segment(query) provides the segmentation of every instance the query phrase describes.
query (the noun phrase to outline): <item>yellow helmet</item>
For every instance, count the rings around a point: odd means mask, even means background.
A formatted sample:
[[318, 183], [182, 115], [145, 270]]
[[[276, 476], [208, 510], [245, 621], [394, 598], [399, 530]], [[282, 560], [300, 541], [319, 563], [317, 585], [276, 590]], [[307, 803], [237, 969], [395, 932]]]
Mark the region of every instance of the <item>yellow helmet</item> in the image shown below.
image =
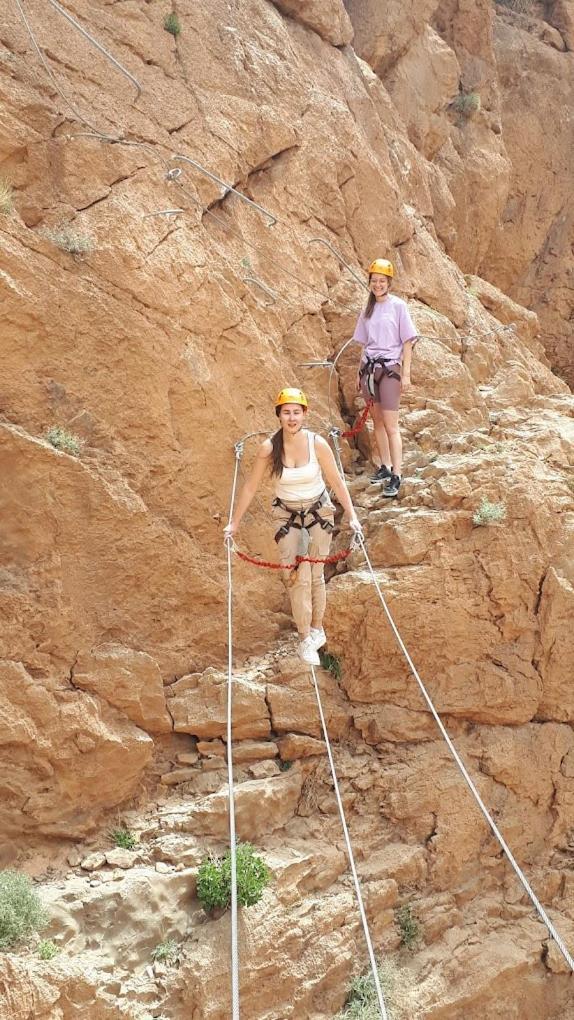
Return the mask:
[[276, 412], [278, 415], [280, 406], [289, 403], [298, 404], [305, 408], [309, 407], [306, 395], [301, 389], [295, 388], [284, 388], [279, 393], [275, 402]]
[[394, 275], [394, 268], [392, 263], [385, 259], [375, 259], [370, 265], [368, 270], [369, 276], [373, 273], [382, 274], [392, 278]]

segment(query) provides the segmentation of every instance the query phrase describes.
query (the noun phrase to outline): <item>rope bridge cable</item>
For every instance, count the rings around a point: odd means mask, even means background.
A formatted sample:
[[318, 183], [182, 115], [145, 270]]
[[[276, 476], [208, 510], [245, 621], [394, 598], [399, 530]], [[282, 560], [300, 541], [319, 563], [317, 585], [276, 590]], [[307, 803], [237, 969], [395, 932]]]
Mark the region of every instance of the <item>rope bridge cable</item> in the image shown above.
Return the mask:
[[[469, 789], [492, 832], [539, 916], [571, 971], [574, 973], [574, 960], [557, 930], [532, 889], [495, 822], [484, 803], [474, 783], [444, 725], [421, 678], [406, 647], [389, 609], [371, 563], [363, 536], [359, 534], [358, 539], [371, 576], [392, 631], [444, 740]], [[333, 427], [330, 434], [333, 444], [339, 469], [344, 479], [344, 474], [340, 455], [339, 430]]]
[[[237, 868], [236, 845], [235, 808], [232, 743], [233, 681], [233, 587], [232, 564], [232, 538], [226, 539], [227, 562], [227, 585], [228, 589], [227, 608], [228, 675], [227, 682], [227, 752], [229, 808], [230, 861], [231, 865], [231, 940], [232, 1020], [240, 1020], [238, 928], [237, 903]], [[235, 464], [228, 523], [232, 520], [235, 501], [240, 460], [243, 454], [243, 442], [235, 443]]]
[[380, 1013], [383, 1020], [389, 1020], [384, 998], [380, 982], [377, 965], [371, 938], [353, 853], [340, 792], [321, 699], [314, 667], [311, 664], [311, 672], [321, 723], [322, 730], [330, 766], [334, 789], [338, 807], [351, 871], [369, 957]]

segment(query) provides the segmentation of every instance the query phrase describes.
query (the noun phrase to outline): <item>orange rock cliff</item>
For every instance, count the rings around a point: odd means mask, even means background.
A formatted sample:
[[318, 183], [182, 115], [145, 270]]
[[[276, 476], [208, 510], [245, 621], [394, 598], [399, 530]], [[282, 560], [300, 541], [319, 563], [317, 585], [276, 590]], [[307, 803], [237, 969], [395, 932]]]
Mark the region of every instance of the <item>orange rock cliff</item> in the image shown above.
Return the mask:
[[[346, 428], [361, 408], [353, 388], [358, 351], [347, 348], [334, 372], [302, 363], [332, 359], [350, 337], [365, 293], [331, 248], [360, 276], [374, 256], [390, 257], [421, 336], [401, 414], [406, 457], [404, 492], [390, 508], [368, 483], [372, 433], [342, 445], [346, 474], [378, 579], [410, 653], [485, 802], [567, 945], [574, 953], [574, 635], [574, 435], [572, 395], [574, 6], [572, 0], [242, 0], [67, 0], [67, 11], [141, 84], [141, 92], [49, 2], [6, 3], [0, 37], [0, 285], [1, 289], [0, 486], [0, 868], [31, 874], [49, 913], [44, 937], [61, 949], [53, 960], [40, 962], [35, 941], [0, 953], [1, 1020], [224, 1020], [230, 1016], [229, 915], [207, 917], [195, 896], [198, 864], [228, 846], [226, 738], [227, 580], [223, 538], [239, 437], [274, 428], [273, 397], [286, 382], [306, 387], [315, 429]], [[393, 637], [360, 551], [330, 571], [326, 625], [333, 668], [317, 674], [376, 955], [390, 960], [392, 1020], [574, 1019], [571, 975], [469, 794]], [[239, 913], [241, 1016], [246, 1020], [329, 1020], [341, 1013], [353, 978], [369, 965], [309, 674], [295, 656], [286, 596], [276, 575], [234, 560], [234, 747], [238, 836], [254, 844], [273, 875], [260, 903]], [[242, 548], [274, 559], [265, 492], [241, 527]], [[251, 207], [185, 160], [195, 161], [261, 206]], [[110, 832], [121, 827], [135, 835], [135, 850], [114, 849]], [[162, 962], [157, 946], [176, 945], [177, 962]], [[242, 478], [257, 447], [249, 438], [241, 462]], [[410, 951], [405, 917], [417, 931]], [[490, 523], [484, 503], [504, 515]]]

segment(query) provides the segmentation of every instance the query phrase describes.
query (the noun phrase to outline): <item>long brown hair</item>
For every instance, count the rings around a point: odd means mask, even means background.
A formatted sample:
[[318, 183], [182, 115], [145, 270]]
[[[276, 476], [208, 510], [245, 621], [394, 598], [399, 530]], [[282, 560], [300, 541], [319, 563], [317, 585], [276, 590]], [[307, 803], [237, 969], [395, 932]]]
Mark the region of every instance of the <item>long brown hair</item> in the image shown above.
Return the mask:
[[[376, 298], [373, 292], [370, 290], [364, 315], [367, 319], [371, 317], [376, 303]], [[390, 276], [389, 279], [387, 293], [391, 291], [392, 281]], [[370, 285], [372, 274], [369, 274], [369, 284]]]
[[271, 464], [271, 477], [281, 477], [284, 465], [284, 452], [283, 429], [279, 428], [277, 432], [275, 432], [271, 438], [272, 447]]

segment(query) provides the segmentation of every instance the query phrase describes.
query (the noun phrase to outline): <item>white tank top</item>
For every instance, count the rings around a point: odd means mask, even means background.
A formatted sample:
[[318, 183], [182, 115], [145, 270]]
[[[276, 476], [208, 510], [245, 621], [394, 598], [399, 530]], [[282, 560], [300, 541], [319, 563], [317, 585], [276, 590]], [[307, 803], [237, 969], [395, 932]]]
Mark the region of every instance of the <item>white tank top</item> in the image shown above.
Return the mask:
[[284, 466], [281, 476], [276, 479], [275, 488], [276, 496], [287, 502], [293, 502], [318, 498], [325, 489], [325, 485], [315, 451], [315, 434], [307, 429], [309, 457], [307, 463], [300, 467], [290, 467]]

